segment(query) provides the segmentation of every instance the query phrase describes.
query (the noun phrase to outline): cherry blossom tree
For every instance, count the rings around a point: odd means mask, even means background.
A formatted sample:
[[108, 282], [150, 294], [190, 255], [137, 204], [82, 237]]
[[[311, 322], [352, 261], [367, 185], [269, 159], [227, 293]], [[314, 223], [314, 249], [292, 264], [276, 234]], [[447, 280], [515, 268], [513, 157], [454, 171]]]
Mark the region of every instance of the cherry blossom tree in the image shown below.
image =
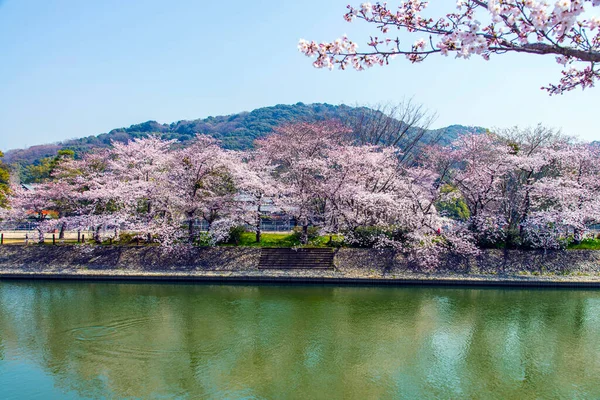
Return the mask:
[[330, 154], [326, 171], [328, 176], [327, 184], [324, 188], [324, 193], [330, 204], [327, 219], [333, 232], [339, 231], [352, 232], [361, 227], [378, 226], [393, 224], [409, 213], [402, 201], [405, 192], [398, 159], [397, 149], [391, 147], [369, 146], [355, 146], [345, 145], [338, 148]]
[[[303, 234], [302, 241], [306, 244], [308, 225], [317, 226], [322, 233], [342, 233], [349, 243], [393, 249], [405, 255], [419, 267], [434, 268], [444, 255], [450, 252], [472, 254], [475, 250], [472, 238], [466, 230], [455, 229], [451, 223], [438, 215], [435, 205], [440, 196], [440, 176], [425, 165], [405, 165], [400, 149], [389, 146], [357, 145], [348, 140], [344, 127], [329, 122], [320, 124], [295, 124], [280, 128], [276, 134], [259, 142], [259, 150], [269, 155], [270, 163], [275, 165], [275, 179], [283, 186], [277, 203], [300, 222]], [[442, 232], [444, 225], [449, 228]]]
[[256, 242], [260, 244], [262, 232], [261, 224], [263, 217], [263, 207], [269, 202], [272, 204], [276, 202], [281, 190], [277, 180], [274, 179], [275, 166], [269, 162], [269, 156], [263, 151], [248, 151], [237, 154], [237, 162], [231, 163], [231, 172], [238, 192], [235, 199], [236, 207], [235, 220], [254, 228]]
[[6, 214], [6, 218], [15, 221], [22, 222], [28, 220], [33, 220], [36, 224], [36, 229], [38, 232], [38, 243], [45, 243], [45, 234], [48, 229], [46, 221], [49, 216], [48, 211], [50, 203], [49, 198], [40, 191], [34, 190], [29, 190], [24, 188], [20, 185], [12, 185], [10, 195], [8, 202], [9, 209]]
[[471, 134], [462, 136], [448, 148], [435, 147], [428, 150], [427, 155], [432, 162], [433, 170], [447, 170], [442, 181], [455, 188], [468, 207], [471, 215], [468, 224], [480, 244], [485, 246], [505, 243], [510, 246], [522, 246], [552, 248], [563, 247], [569, 231], [573, 231], [576, 240], [580, 240], [586, 226], [599, 220], [597, 208], [598, 186], [598, 148], [593, 146], [575, 143], [554, 131], [539, 126], [535, 128], [482, 135]]
[[[558, 83], [543, 87], [551, 94], [560, 94], [579, 87], [584, 88], [592, 87], [600, 76], [600, 16], [592, 14], [600, 4], [600, 0], [559, 0], [554, 3], [549, 3], [543, 0], [459, 0], [456, 4], [456, 10], [437, 16], [427, 14], [428, 2], [417, 0], [408, 0], [400, 3], [396, 10], [385, 3], [363, 3], [358, 7], [349, 6], [344, 18], [348, 23], [357, 19], [372, 25], [380, 33], [370, 38], [367, 51], [360, 51], [357, 43], [344, 36], [332, 42], [318, 43], [301, 39], [298, 46], [300, 51], [309, 57], [316, 58], [313, 65], [318, 68], [333, 68], [337, 65], [342, 69], [353, 68], [360, 70], [376, 65], [387, 65], [395, 56], [405, 56], [411, 63], [417, 63], [436, 53], [467, 59], [474, 55], [480, 56], [487, 60], [494, 54], [521, 53], [540, 55], [554, 55], [558, 63], [564, 66], [562, 77]], [[399, 32], [400, 36], [394, 36], [394, 32]]]
[[79, 197], [77, 193], [73, 191], [74, 187], [64, 178], [58, 178], [58, 179], [38, 185], [34, 191], [36, 197], [40, 200], [45, 201], [45, 212], [56, 219], [53, 225], [58, 226], [59, 234], [58, 238], [61, 240], [65, 238], [65, 232], [68, 226], [70, 217], [76, 215], [78, 208]]
[[441, 176], [422, 162], [407, 167], [403, 162], [399, 150], [391, 147], [371, 146], [347, 146], [339, 149], [332, 155], [331, 172], [337, 176], [331, 182], [327, 195], [332, 205], [330, 209], [333, 214], [330, 218], [343, 233], [347, 241], [358, 244], [392, 249], [403, 254], [417, 267], [430, 269], [436, 267], [444, 255], [449, 253], [471, 255], [476, 252], [471, 234], [440, 215], [435, 206], [442, 195], [440, 188]]
[[46, 231], [60, 226], [59, 239], [63, 239], [66, 227], [65, 217], [73, 210], [73, 196], [72, 187], [66, 182], [57, 179], [62, 167], [72, 161], [73, 151], [60, 151], [58, 156], [52, 160], [52, 173], [40, 180], [29, 189], [25, 189], [17, 182], [11, 182], [13, 192], [9, 202], [12, 209], [8, 214], [8, 218], [21, 221], [25, 219], [36, 221], [38, 233], [38, 240], [44, 243]]
[[281, 191], [278, 205], [301, 225], [302, 229], [301, 243], [308, 243], [308, 229], [310, 225], [319, 226], [323, 225], [328, 205], [323, 189], [327, 176], [327, 160], [331, 152], [338, 148], [344, 142], [344, 138], [351, 130], [340, 123], [331, 121], [312, 123], [295, 123], [276, 128], [274, 134], [264, 139], [256, 141], [257, 146], [262, 153], [268, 156], [269, 163], [275, 167], [275, 177], [279, 184]]
[[[186, 221], [188, 242], [192, 243], [198, 240], [196, 229], [196, 220], [203, 219], [207, 221], [209, 233], [215, 221], [226, 218], [233, 205], [235, 193], [235, 185], [230, 173], [229, 168], [232, 158], [228, 152], [219, 147], [218, 143], [215, 139], [199, 134], [196, 139], [190, 146], [173, 152], [167, 176], [167, 191], [170, 198], [169, 204], [171, 217], [170, 218], [171, 224], [181, 225], [181, 217]], [[223, 229], [219, 229], [218, 239], [222, 238]]]
[[17, 182], [12, 182], [11, 195], [9, 199], [10, 210], [7, 217], [15, 221], [35, 221], [38, 234], [38, 241], [43, 244], [46, 232], [59, 228], [59, 239], [64, 239], [65, 231], [68, 224], [68, 219], [76, 214], [79, 207], [79, 194], [75, 191], [76, 187], [71, 179], [74, 174], [67, 173], [69, 166], [74, 161], [70, 158], [56, 159], [51, 177], [26, 189]]
[[[559, 132], [539, 126], [531, 129], [511, 129], [495, 133], [462, 135], [449, 146], [430, 146], [407, 162], [401, 147], [360, 143], [347, 126], [337, 122], [325, 121], [314, 123], [296, 123], [277, 128], [274, 134], [256, 142], [256, 149], [248, 152], [224, 151], [215, 139], [200, 134], [188, 148], [178, 148], [171, 142], [152, 137], [114, 144], [112, 148], [86, 154], [80, 159], [63, 160], [54, 169], [50, 179], [29, 190], [13, 184], [6, 217], [20, 221], [32, 218], [37, 222], [39, 241], [43, 243], [45, 233], [57, 226], [93, 230], [93, 239], [100, 244], [102, 229], [113, 228], [117, 239], [121, 226], [147, 240], [160, 243], [165, 249], [186, 248], [199, 243], [214, 244], [227, 238], [232, 227], [242, 224], [252, 226], [260, 243], [263, 206], [269, 201], [294, 218], [302, 226], [302, 243], [308, 243], [308, 227], [317, 227], [321, 234], [341, 234], [349, 244], [391, 249], [419, 268], [437, 268], [447, 255], [465, 257], [477, 254], [476, 242], [481, 246], [506, 245], [548, 249], [564, 247], [571, 239], [581, 240], [588, 225], [600, 222], [600, 148], [562, 136]], [[437, 207], [458, 199], [469, 209], [463, 218], [451, 219]], [[196, 224], [203, 220], [209, 232], [200, 233]]]
[[550, 230], [554, 233], [551, 237], [551, 247], [559, 246], [558, 236], [566, 237], [572, 230], [574, 239], [577, 243], [582, 240], [584, 231], [588, 225], [600, 222], [600, 151], [598, 147], [587, 144], [575, 144], [560, 148], [551, 153], [552, 161], [552, 168], [551, 173], [535, 182], [531, 191], [531, 200], [533, 211], [529, 220], [530, 231], [529, 236], [535, 243], [540, 235], [535, 233], [543, 229]]
[[101, 235], [102, 229], [108, 226], [115, 226], [121, 224], [125, 218], [125, 209], [115, 177], [110, 168], [111, 158], [111, 151], [106, 149], [86, 154], [80, 159], [71, 161], [61, 164], [57, 179], [58, 183], [70, 188], [69, 194], [71, 211], [63, 219], [67, 225], [78, 230], [92, 229], [93, 241], [98, 243], [102, 241]]
[[555, 166], [562, 150], [571, 146], [570, 139], [565, 137], [558, 131], [539, 125], [535, 127], [522, 129], [514, 128], [497, 131], [497, 139], [509, 146], [508, 161], [512, 166], [502, 184], [502, 201], [497, 214], [502, 216], [506, 223], [507, 240], [510, 246], [518, 236], [518, 242], [523, 242], [526, 223], [533, 210], [531, 194], [535, 184], [541, 179], [555, 174]]
[[[113, 142], [109, 160], [108, 167], [114, 179], [111, 180], [112, 190], [118, 195], [119, 203], [123, 205], [123, 215], [128, 229], [145, 234], [145, 238], [148, 242], [152, 241], [154, 236], [160, 236], [163, 228], [163, 220], [168, 212], [169, 190], [167, 186], [169, 181], [168, 175], [171, 158], [170, 149], [174, 142], [162, 140], [156, 137], [151, 136], [146, 138], [135, 139], [127, 143]], [[116, 226], [115, 237], [118, 238], [118, 226]]]

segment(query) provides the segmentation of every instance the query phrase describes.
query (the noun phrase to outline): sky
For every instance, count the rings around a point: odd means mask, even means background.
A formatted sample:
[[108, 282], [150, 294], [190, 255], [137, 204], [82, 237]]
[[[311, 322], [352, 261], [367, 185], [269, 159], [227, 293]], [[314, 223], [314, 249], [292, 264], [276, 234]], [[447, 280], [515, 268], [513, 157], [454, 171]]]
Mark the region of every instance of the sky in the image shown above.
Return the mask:
[[[560, 67], [551, 56], [511, 55], [493, 56], [489, 62], [480, 59], [458, 60], [451, 57], [433, 56], [421, 64], [412, 65], [400, 57], [387, 67], [375, 67], [363, 72], [318, 70], [312, 67], [311, 60], [297, 51], [298, 39], [328, 41], [346, 34], [364, 48], [373, 28], [360, 22], [346, 23], [342, 17], [348, 0], [255, 1], [157, 0], [114, 0], [92, 1], [70, 0], [0, 0], [0, 149], [5, 150], [87, 136], [150, 120], [168, 123], [180, 120], [230, 114], [278, 104], [325, 102], [333, 104], [375, 104], [411, 98], [437, 114], [434, 128], [457, 124], [496, 128], [544, 124], [585, 140], [600, 140], [600, 130], [597, 113], [600, 102], [600, 87], [551, 97], [538, 88], [560, 79]], [[437, 0], [431, 11], [451, 11], [457, 3], [453, 0]]]

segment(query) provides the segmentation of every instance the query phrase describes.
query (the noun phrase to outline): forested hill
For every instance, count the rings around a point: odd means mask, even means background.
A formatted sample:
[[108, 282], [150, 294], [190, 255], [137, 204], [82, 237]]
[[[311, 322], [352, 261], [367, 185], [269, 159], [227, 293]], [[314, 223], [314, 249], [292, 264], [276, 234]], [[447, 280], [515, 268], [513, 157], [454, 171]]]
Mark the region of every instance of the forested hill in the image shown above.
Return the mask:
[[[60, 149], [72, 149], [76, 155], [96, 148], [109, 147], [112, 141], [118, 141], [125, 142], [134, 138], [146, 136], [151, 133], [158, 134], [165, 139], [174, 139], [184, 144], [193, 138], [197, 133], [209, 135], [221, 140], [223, 147], [238, 150], [250, 148], [255, 139], [268, 135], [275, 126], [294, 121], [312, 121], [328, 119], [336, 119], [345, 120], [354, 113], [362, 112], [364, 109], [341, 105], [297, 103], [293, 105], [279, 105], [261, 108], [248, 112], [243, 112], [226, 116], [218, 116], [188, 121], [184, 120], [168, 124], [161, 124], [155, 121], [149, 121], [126, 128], [115, 129], [110, 132], [78, 139], [74, 139], [59, 143], [41, 145], [6, 152], [5, 162], [11, 164], [29, 165], [37, 163], [44, 157], [54, 157]], [[483, 128], [454, 125], [442, 129], [443, 133], [441, 141], [446, 144], [455, 138], [461, 133], [468, 131], [484, 131]], [[431, 134], [439, 133], [441, 130], [434, 130]]]

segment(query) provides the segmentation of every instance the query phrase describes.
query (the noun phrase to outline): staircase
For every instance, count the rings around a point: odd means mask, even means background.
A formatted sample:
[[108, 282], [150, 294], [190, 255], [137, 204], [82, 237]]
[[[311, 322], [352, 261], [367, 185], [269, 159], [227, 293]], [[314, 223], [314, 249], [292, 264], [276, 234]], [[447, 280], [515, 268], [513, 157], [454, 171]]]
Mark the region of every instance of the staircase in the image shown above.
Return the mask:
[[261, 255], [258, 267], [260, 269], [333, 269], [333, 264], [334, 254], [332, 249], [326, 248], [303, 248], [299, 249], [277, 248], [262, 248]]

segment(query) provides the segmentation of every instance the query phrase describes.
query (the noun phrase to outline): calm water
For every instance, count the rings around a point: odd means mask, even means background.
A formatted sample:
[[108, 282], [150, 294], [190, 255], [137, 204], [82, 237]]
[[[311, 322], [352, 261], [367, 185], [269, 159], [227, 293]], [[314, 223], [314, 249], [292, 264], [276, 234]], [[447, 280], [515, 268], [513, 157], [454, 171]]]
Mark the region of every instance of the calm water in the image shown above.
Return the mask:
[[176, 398], [323, 398], [600, 398], [600, 291], [329, 287], [180, 285], [85, 283], [0, 282], [0, 398]]

